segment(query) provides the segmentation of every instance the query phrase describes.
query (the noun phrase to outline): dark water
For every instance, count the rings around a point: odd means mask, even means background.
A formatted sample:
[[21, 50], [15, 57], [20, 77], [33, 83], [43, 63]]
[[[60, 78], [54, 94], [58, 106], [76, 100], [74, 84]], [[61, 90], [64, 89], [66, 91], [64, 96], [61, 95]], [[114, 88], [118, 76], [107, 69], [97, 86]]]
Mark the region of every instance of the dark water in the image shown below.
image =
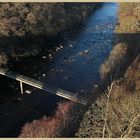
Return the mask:
[[[68, 32], [62, 33], [61, 41], [53, 44], [52, 48], [57, 48], [61, 46], [63, 47], [59, 51], [45, 50], [38, 55], [33, 57], [21, 59], [20, 61], [16, 62], [15, 61], [11, 67], [11, 70], [16, 72], [33, 78], [42, 81], [47, 84], [51, 85], [52, 87], [56, 87], [71, 91], [80, 96], [84, 97], [88, 97], [88, 96], [95, 84], [96, 84], [100, 81], [99, 68], [109, 54], [113, 46], [112, 44], [114, 36], [113, 32], [117, 22], [117, 13], [118, 5], [115, 3], [105, 3], [98, 8], [91, 15], [86, 24], [82, 26]], [[1, 126], [0, 129], [0, 136], [18, 136], [21, 130], [25, 123], [30, 122], [35, 119], [41, 118], [44, 114], [48, 113], [48, 115], [52, 112], [52, 108], [55, 108], [57, 105], [56, 101], [60, 101], [59, 97], [46, 94], [41, 94], [45, 92], [36, 89], [32, 89], [34, 94], [29, 95], [25, 94], [22, 98], [22, 102], [18, 105], [13, 105], [10, 101], [9, 105], [5, 105], [4, 111], [0, 105], [0, 116], [2, 116], [1, 114], [10, 108], [9, 114], [3, 117], [0, 117]], [[3, 125], [6, 123], [10, 130], [5, 127], [5, 131], [9, 133], [3, 135]], [[24, 90], [30, 89], [32, 88], [24, 84]], [[13, 124], [17, 124], [16, 126], [12, 124], [12, 120], [18, 120]], [[10, 128], [14, 128], [12, 132]], [[15, 87], [18, 86], [16, 82]], [[48, 57], [49, 54], [52, 58]]]
[[16, 64], [14, 69], [20, 73], [34, 77], [45, 83], [50, 85], [56, 87], [71, 91], [80, 94], [80, 96], [86, 96], [90, 92], [93, 87], [93, 85], [100, 81], [99, 72], [99, 68], [101, 64], [102, 64], [112, 48], [113, 37], [113, 31], [116, 24], [117, 8], [117, 4], [113, 3], [105, 3], [93, 13], [85, 25], [80, 28], [80, 29], [72, 31], [73, 38], [69, 37], [69, 33], [65, 33], [63, 36], [65, 40], [63, 43], [56, 43], [53, 47], [63, 46], [63, 48], [59, 51], [51, 53], [53, 59], [47, 60], [49, 59], [43, 59], [42, 56], [48, 56], [48, 52], [44, 50], [40, 55], [27, 59], [25, 59]]

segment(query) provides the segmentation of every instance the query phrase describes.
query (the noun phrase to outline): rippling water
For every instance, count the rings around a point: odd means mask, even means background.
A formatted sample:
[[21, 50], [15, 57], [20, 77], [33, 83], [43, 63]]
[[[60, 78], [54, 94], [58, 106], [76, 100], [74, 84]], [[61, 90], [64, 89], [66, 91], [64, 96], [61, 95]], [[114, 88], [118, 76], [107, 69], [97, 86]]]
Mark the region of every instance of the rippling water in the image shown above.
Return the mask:
[[113, 32], [116, 25], [117, 19], [117, 13], [118, 5], [115, 3], [105, 3], [100, 7], [92, 14], [88, 20], [85, 25], [81, 26], [80, 29], [72, 31], [74, 37], [70, 38], [68, 33], [64, 35], [65, 39], [64, 43], [57, 43], [53, 46], [57, 48], [63, 48], [54, 53], [50, 53], [49, 57], [52, 57], [50, 61], [44, 58], [49, 55], [44, 51], [42, 55], [27, 59], [22, 60], [21, 62], [17, 64], [16, 70], [26, 75], [34, 76], [41, 81], [55, 87], [61, 88], [77, 93], [81, 96], [88, 95], [88, 92], [90, 92], [94, 84], [98, 83], [100, 79], [99, 70], [100, 65], [102, 64], [112, 48], [112, 44], [114, 35]]

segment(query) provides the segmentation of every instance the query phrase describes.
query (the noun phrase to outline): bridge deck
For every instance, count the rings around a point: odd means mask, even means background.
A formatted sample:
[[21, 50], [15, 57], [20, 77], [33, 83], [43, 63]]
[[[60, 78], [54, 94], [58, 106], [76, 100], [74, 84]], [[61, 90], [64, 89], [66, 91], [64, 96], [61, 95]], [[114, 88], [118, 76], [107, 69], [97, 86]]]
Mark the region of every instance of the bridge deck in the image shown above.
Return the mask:
[[86, 105], [86, 101], [84, 101], [84, 100], [80, 98], [75, 95], [72, 94], [74, 93], [65, 90], [59, 89], [50, 88], [47, 84], [44, 83], [33, 79], [19, 74], [16, 74], [10, 71], [8, 71], [4, 69], [0, 68], [0, 74], [10, 78], [14, 79], [18, 81], [29, 85], [37, 88], [54, 94], [70, 100], [80, 103], [84, 105]]

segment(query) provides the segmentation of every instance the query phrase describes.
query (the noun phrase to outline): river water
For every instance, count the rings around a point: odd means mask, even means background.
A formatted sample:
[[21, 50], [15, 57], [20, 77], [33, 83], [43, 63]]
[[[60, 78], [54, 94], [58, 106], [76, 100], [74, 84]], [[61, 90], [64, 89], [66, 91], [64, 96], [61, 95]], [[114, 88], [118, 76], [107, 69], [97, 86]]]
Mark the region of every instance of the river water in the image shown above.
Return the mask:
[[[115, 3], [104, 3], [92, 14], [88, 20], [85, 25], [83, 25], [76, 30], [71, 31], [74, 37], [70, 37], [70, 32], [63, 34], [64, 42], [61, 42], [54, 44], [53, 48], [63, 48], [58, 51], [49, 53], [45, 50], [35, 57], [24, 59], [17, 63], [16, 64], [14, 70], [25, 75], [32, 77], [41, 81], [53, 87], [61, 88], [78, 94], [81, 96], [87, 96], [89, 92], [90, 92], [94, 85], [98, 83], [100, 79], [99, 70], [100, 65], [104, 62], [105, 58], [109, 55], [110, 50], [112, 49], [112, 45], [114, 36], [113, 32], [116, 25], [117, 19], [117, 11], [118, 5]], [[48, 55], [53, 58], [48, 59]]]
[[[58, 42], [54, 42], [52, 48], [56, 48], [51, 50], [45, 49], [38, 55], [33, 57], [21, 59], [20, 61], [16, 62], [15, 61], [11, 67], [11, 70], [16, 72], [33, 78], [41, 81], [51, 86], [57, 88], [61, 88], [73, 92], [73, 94], [77, 94], [82, 97], [86, 98], [92, 91], [94, 85], [100, 82], [100, 78], [99, 69], [101, 65], [105, 60], [109, 54], [112, 49], [115, 34], [113, 33], [115, 27], [117, 23], [117, 16], [118, 4], [114, 3], [101, 3], [103, 4], [94, 11], [86, 22], [86, 23], [76, 29], [63, 33], [62, 31], [62, 40]], [[6, 106], [8, 111], [9, 107], [10, 111], [4, 118], [0, 116], [0, 121], [3, 125], [0, 128], [0, 136], [5, 136], [3, 128], [4, 123], [9, 124], [9, 129], [13, 127], [15, 131], [8, 130], [5, 125], [5, 132], [9, 131], [8, 136], [17, 136], [20, 132], [22, 127], [25, 123], [41, 117], [47, 112], [52, 112], [52, 108], [56, 108], [56, 103], [53, 102], [59, 101], [59, 97], [55, 96], [41, 94], [42, 91], [37, 90], [33, 88], [33, 94], [29, 95], [25, 95], [22, 97], [24, 102], [23, 101], [20, 106], [10, 104]], [[5, 111], [6, 109], [2, 110], [2, 108], [0, 105], [0, 114], [7, 111]], [[24, 90], [32, 88], [24, 85]], [[14, 118], [17, 122], [13, 122], [8, 118]], [[18, 132], [14, 124], [20, 124], [16, 126], [19, 127]], [[58, 48], [62, 48], [59, 51]]]

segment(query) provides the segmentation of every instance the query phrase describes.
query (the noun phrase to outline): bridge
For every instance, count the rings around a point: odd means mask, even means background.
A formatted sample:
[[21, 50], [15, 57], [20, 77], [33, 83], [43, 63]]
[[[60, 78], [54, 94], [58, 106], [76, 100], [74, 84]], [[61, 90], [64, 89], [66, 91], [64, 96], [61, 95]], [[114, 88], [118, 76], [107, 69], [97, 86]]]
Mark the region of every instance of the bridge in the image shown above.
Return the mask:
[[46, 84], [40, 81], [30, 78], [29, 77], [14, 73], [14, 72], [9, 71], [5, 69], [0, 68], [0, 74], [15, 80], [20, 82], [20, 86], [21, 94], [23, 94], [23, 83], [34, 87], [45, 91], [56, 95], [64, 98], [67, 99], [77, 102], [81, 104], [85, 105], [87, 104], [85, 100], [84, 100], [79, 97], [77, 97], [77, 95], [72, 93], [72, 92], [61, 89], [58, 89], [52, 88]]

